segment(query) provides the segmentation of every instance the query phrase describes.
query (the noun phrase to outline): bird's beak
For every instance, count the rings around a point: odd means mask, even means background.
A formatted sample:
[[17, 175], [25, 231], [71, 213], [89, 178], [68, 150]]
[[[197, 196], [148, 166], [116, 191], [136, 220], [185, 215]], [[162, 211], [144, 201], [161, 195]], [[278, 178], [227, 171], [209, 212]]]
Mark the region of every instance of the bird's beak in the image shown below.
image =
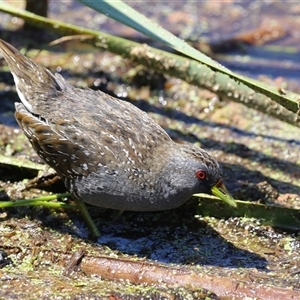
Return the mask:
[[237, 207], [237, 205], [234, 199], [227, 190], [221, 179], [220, 179], [215, 186], [213, 186], [211, 190], [213, 195], [217, 196], [219, 198], [227, 204], [233, 207]]

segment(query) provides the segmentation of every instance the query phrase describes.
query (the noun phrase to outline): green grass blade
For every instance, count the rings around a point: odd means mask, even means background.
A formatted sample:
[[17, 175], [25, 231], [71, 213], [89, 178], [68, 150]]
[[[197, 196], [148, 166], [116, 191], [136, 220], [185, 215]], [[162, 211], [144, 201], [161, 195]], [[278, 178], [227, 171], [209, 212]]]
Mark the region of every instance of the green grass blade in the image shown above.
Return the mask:
[[[109, 0], [89, 1], [91, 0], [80, 0], [78, 1], [94, 9], [95, 10], [104, 14], [108, 17], [116, 20], [144, 34], [149, 37], [166, 45], [196, 60], [203, 61], [217, 69], [221, 67], [225, 69], [218, 63], [213, 60], [209, 57], [187, 44], [185, 41], [180, 39], [162, 27], [120, 0], [113, 1]], [[225, 72], [232, 73], [228, 68]]]
[[76, 208], [76, 206], [75, 205], [71, 205], [61, 202], [50, 202], [50, 201], [68, 197], [71, 195], [67, 193], [65, 194], [59, 194], [53, 195], [43, 196], [36, 198], [28, 199], [24, 200], [8, 201], [0, 201], [0, 209], [3, 208], [8, 208], [24, 206], [45, 206], [51, 208]]
[[213, 70], [227, 75], [232, 79], [240, 81], [254, 90], [267, 96], [274, 100], [288, 109], [295, 112], [295, 105], [298, 105], [298, 98], [288, 97], [284, 94], [280, 93], [277, 89], [261, 82], [236, 74], [213, 60], [199, 51], [189, 45], [184, 41], [178, 38], [168, 31], [158, 25], [126, 4], [122, 1], [118, 0], [113, 1], [109, 0], [101, 0], [97, 1], [85, 0], [78, 0], [82, 3], [102, 13], [107, 15], [107, 16], [125, 24], [146, 35], [175, 49], [183, 54], [196, 60], [204, 64]]
[[262, 224], [279, 228], [289, 230], [295, 230], [299, 231], [300, 227], [300, 217], [299, 210], [291, 208], [272, 205], [267, 205], [259, 203], [253, 202], [236, 200], [237, 204], [237, 208], [233, 208], [227, 205], [216, 197], [204, 194], [196, 194], [193, 196], [198, 198], [199, 204], [196, 214], [203, 215], [211, 216], [219, 218], [242, 217], [259, 219]]

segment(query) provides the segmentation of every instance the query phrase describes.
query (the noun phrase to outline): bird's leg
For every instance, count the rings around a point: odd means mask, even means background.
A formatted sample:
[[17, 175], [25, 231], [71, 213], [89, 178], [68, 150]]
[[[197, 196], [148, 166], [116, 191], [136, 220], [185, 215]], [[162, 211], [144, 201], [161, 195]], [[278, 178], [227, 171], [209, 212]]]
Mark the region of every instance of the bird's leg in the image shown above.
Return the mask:
[[92, 219], [90, 215], [84, 202], [76, 197], [74, 197], [75, 202], [81, 213], [91, 233], [94, 238], [98, 238], [100, 235], [100, 233], [96, 225]]

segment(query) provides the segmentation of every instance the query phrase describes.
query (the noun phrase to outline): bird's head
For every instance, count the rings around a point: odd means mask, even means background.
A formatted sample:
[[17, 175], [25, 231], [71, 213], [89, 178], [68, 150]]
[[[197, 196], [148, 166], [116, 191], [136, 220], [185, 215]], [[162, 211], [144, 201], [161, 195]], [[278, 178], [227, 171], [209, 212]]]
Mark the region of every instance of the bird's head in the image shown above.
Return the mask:
[[[237, 206], [234, 199], [227, 190], [223, 182], [221, 169], [217, 161], [209, 154], [204, 150], [200, 148], [190, 144], [183, 144], [179, 146], [180, 150], [179, 152], [181, 156], [179, 160], [181, 164], [178, 169], [180, 173], [184, 173], [186, 175], [181, 176], [181, 180], [186, 181], [182, 184], [188, 187], [193, 190], [193, 194], [200, 193], [212, 194], [216, 196], [229, 205], [233, 207]], [[175, 157], [175, 161], [177, 160]]]

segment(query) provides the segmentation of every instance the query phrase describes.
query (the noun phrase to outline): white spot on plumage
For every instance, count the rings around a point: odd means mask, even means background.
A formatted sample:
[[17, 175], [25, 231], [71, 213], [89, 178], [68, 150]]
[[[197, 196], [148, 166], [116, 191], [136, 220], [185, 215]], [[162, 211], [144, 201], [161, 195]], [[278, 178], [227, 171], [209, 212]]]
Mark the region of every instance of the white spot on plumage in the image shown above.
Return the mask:
[[69, 155], [69, 154], [59, 150], [57, 150], [57, 153], [64, 155], [70, 156]]
[[107, 146], [104, 146], [104, 148], [113, 154], [115, 153]]
[[122, 149], [122, 150], [125, 154], [128, 159], [129, 157], [129, 151], [125, 149]]
[[85, 150], [83, 151], [86, 156], [90, 156], [91, 153], [89, 151]]
[[136, 147], [135, 146], [131, 138], [128, 138], [129, 144], [134, 151]]
[[11, 72], [13, 76], [15, 83], [17, 92], [19, 97], [21, 101], [24, 105], [28, 111], [33, 112], [33, 108], [31, 104], [27, 101], [24, 94], [19, 90], [18, 86], [20, 85], [20, 81], [17, 75], [12, 72]]
[[85, 170], [85, 171], [89, 169], [86, 163], [83, 163], [82, 166], [83, 170]]

